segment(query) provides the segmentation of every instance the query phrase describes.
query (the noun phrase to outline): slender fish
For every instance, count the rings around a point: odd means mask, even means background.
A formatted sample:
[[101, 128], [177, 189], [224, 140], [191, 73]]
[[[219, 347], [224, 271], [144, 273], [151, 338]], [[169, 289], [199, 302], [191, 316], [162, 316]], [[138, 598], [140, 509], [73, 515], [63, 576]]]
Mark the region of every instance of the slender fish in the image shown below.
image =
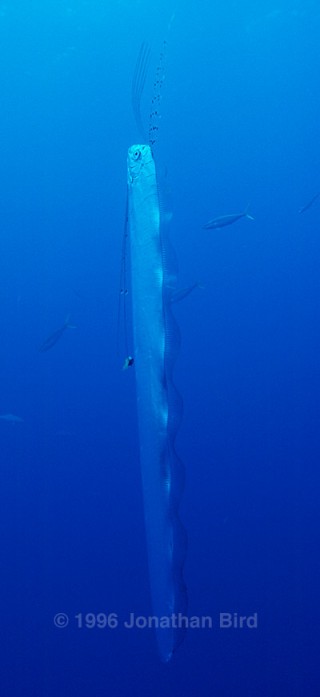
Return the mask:
[[6, 413], [8, 414], [4, 414], [0, 415], [0, 419], [4, 421], [8, 422], [14, 425], [18, 423], [22, 423], [24, 421], [23, 418], [20, 417], [10, 413]]
[[203, 229], [219, 229], [227, 226], [232, 224], [236, 222], [242, 218], [247, 218], [251, 220], [255, 220], [252, 215], [248, 214], [248, 205], [244, 212], [236, 214], [231, 214], [223, 216], [220, 216], [211, 220], [204, 225], [203, 224]]
[[198, 282], [196, 282], [191, 285], [187, 287], [181, 289], [175, 290], [172, 294], [170, 299], [171, 303], [175, 303], [179, 302], [187, 297], [194, 289], [198, 288], [203, 289], [203, 286]]
[[320, 195], [320, 191], [314, 195], [311, 200], [309, 200], [301, 209], [300, 207], [299, 214], [305, 213], [304, 212], [306, 211], [313, 205]]
[[70, 324], [70, 316], [68, 315], [63, 325], [46, 339], [40, 347], [39, 350], [41, 352], [45, 352], [51, 349], [58, 341], [64, 333], [68, 328], [73, 329], [76, 327]]

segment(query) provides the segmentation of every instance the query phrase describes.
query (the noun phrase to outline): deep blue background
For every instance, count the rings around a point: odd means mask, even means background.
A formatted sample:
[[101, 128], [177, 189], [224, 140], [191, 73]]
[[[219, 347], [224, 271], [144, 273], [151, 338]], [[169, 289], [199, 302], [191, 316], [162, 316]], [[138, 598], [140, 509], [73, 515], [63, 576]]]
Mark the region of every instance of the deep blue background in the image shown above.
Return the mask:
[[[320, 338], [319, 323], [320, 203], [299, 216], [298, 211], [320, 188], [319, 93], [319, 59], [320, 12], [318, 0], [196, 2], [71, 0], [0, 1], [1, 116], [0, 197], [0, 414], [12, 412], [25, 420], [15, 426], [0, 419], [1, 493], [1, 691], [8, 697], [160, 696], [291, 697], [319, 695], [318, 641], [319, 609], [319, 449]], [[191, 614], [213, 616], [213, 631], [191, 631], [169, 666], [158, 661], [153, 633], [145, 631], [78, 629], [74, 617], [78, 612], [116, 612], [121, 620], [130, 613], [151, 614], [139, 466], [133, 371], [122, 372], [115, 345], [121, 248], [125, 210], [127, 148], [138, 138], [130, 105], [131, 80], [141, 40], [151, 42], [152, 60], [142, 109], [147, 122], [153, 79], [164, 37], [168, 39], [161, 125], [156, 154], [167, 170], [166, 185], [172, 205], [172, 238], [179, 258], [181, 287], [197, 280], [204, 286], [175, 308], [184, 341], [174, 375], [184, 401], [184, 415], [177, 446], [188, 472], [181, 513], [190, 540], [185, 571]], [[200, 228], [211, 217], [244, 209], [248, 202], [255, 222], [244, 220], [220, 232]], [[258, 630], [219, 630], [219, 612], [260, 615]], [[37, 349], [49, 334], [63, 324], [68, 313], [78, 329], [68, 331], [50, 352], [42, 354]], [[70, 615], [70, 626], [64, 630], [54, 628], [53, 615], [61, 610]]]

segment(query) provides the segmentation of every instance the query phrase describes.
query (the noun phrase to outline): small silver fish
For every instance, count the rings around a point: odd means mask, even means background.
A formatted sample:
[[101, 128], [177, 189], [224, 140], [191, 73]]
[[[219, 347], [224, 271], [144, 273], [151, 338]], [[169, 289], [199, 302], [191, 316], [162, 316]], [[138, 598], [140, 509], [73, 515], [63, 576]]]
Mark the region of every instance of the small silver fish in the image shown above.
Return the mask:
[[61, 337], [66, 330], [70, 328], [70, 329], [74, 329], [76, 327], [70, 323], [70, 316], [68, 315], [63, 325], [46, 339], [42, 345], [40, 346], [39, 351], [43, 353], [47, 351], [53, 347]]
[[174, 291], [171, 296], [170, 301], [171, 303], [175, 303], [179, 302], [188, 296], [194, 289], [198, 288], [202, 289], [205, 287], [198, 282], [196, 282], [191, 285], [187, 287], [177, 290]]
[[309, 200], [301, 209], [300, 207], [299, 214], [305, 213], [304, 212], [306, 211], [313, 205], [320, 195], [320, 191], [313, 196], [311, 200]]
[[202, 226], [204, 230], [205, 229], [219, 229], [226, 226], [230, 225], [236, 222], [240, 219], [245, 217], [251, 220], [254, 220], [253, 216], [248, 214], [248, 210], [249, 206], [243, 212], [236, 214], [231, 214], [223, 216], [218, 217], [209, 221], [209, 222]]
[[24, 421], [23, 418], [20, 417], [10, 413], [6, 413], [8, 414], [4, 414], [0, 415], [0, 419], [4, 421], [6, 421], [14, 425], [18, 423], [22, 423]]

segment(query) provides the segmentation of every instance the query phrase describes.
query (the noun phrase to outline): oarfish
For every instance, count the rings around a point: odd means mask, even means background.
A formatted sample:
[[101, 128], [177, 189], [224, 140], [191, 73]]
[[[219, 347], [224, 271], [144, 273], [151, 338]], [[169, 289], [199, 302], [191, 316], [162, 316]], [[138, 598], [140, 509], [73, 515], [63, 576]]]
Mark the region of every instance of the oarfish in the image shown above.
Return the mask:
[[156, 619], [156, 633], [160, 655], [164, 661], [169, 661], [178, 646], [184, 638], [185, 626], [172, 623], [172, 617], [185, 616], [187, 607], [187, 595], [183, 575], [183, 564], [186, 552], [186, 535], [179, 518], [179, 503], [183, 487], [184, 469], [175, 449], [175, 439], [181, 416], [181, 401], [172, 380], [172, 369], [179, 342], [179, 334], [171, 310], [171, 288], [174, 272], [170, 265], [162, 229], [155, 163], [150, 146], [145, 144], [137, 144], [128, 149], [128, 220], [130, 245], [134, 358], [136, 381], [141, 466], [153, 614]]

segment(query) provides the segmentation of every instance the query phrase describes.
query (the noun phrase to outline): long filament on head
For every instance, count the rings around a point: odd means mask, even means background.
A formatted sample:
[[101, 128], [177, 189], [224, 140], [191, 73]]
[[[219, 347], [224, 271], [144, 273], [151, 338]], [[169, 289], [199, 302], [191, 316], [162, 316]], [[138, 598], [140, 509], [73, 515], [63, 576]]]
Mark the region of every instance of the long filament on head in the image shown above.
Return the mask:
[[132, 107], [136, 123], [142, 142], [146, 142], [146, 133], [141, 114], [141, 101], [149, 65], [150, 53], [150, 46], [145, 42], [143, 42], [140, 49], [134, 73], [132, 85]]
[[161, 117], [160, 111], [160, 107], [162, 96], [162, 90], [165, 77], [165, 66], [167, 45], [167, 41], [164, 40], [157, 69], [153, 87], [153, 95], [151, 103], [151, 108], [149, 120], [149, 143], [152, 149], [156, 142], [159, 129], [159, 125]]
[[128, 329], [127, 306], [127, 296], [128, 292], [127, 281], [128, 281], [127, 274], [127, 248], [128, 226], [128, 198], [127, 196], [122, 245], [121, 265], [120, 274], [120, 278], [118, 302], [117, 327], [116, 344], [117, 356], [123, 348], [121, 345], [121, 334], [123, 329], [123, 340], [126, 357], [129, 353], [128, 340]]

